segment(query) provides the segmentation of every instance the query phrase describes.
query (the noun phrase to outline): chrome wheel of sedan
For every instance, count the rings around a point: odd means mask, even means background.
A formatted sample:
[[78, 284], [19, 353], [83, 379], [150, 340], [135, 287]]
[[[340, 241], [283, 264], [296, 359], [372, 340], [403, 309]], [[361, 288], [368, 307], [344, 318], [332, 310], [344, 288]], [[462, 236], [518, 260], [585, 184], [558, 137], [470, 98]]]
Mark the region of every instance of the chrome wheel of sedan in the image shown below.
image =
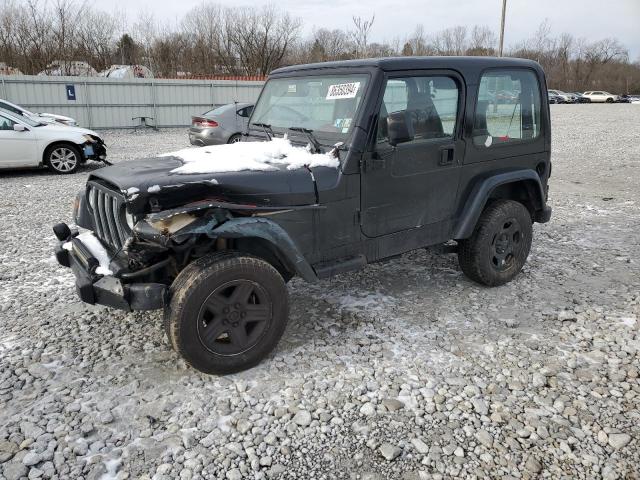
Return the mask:
[[50, 149], [47, 156], [48, 164], [53, 171], [57, 173], [66, 174], [72, 173], [78, 168], [80, 161], [80, 153], [74, 148], [66, 145], [62, 146], [58, 145]]

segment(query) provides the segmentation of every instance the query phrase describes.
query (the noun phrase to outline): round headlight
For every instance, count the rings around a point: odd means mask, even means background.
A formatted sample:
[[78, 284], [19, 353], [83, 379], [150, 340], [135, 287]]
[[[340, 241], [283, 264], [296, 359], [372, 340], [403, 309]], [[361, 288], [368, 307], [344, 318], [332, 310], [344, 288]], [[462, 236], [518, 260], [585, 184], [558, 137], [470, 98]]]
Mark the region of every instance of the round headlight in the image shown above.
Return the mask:
[[134, 229], [133, 228], [135, 224], [134, 217], [130, 213], [126, 212], [125, 214], [126, 222], [130, 229]]

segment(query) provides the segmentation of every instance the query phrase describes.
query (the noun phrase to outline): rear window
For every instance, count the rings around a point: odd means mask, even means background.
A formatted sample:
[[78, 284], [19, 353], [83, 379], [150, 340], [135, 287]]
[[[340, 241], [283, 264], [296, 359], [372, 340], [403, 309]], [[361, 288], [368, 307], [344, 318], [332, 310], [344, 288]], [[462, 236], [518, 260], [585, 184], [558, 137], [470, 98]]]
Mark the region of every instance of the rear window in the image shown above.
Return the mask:
[[226, 112], [235, 108], [235, 104], [228, 104], [216, 108], [207, 112], [202, 115], [206, 116], [215, 115], [220, 115]]
[[475, 113], [473, 140], [475, 145], [489, 147], [493, 145], [534, 140], [539, 137], [541, 125], [541, 103], [539, 86], [536, 75], [532, 71], [526, 70], [489, 70], [482, 75], [479, 87]]

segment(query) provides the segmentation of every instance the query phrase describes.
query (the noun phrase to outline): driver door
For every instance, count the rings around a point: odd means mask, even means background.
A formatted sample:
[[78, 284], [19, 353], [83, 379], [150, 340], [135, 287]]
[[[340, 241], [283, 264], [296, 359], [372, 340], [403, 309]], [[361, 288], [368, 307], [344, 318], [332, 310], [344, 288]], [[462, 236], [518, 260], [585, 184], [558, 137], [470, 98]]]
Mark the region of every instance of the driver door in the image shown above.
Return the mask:
[[13, 126], [19, 123], [0, 113], [0, 167], [19, 167], [36, 166], [40, 163], [40, 159], [36, 156], [36, 149], [37, 143], [34, 132], [31, 128], [26, 126], [24, 131], [15, 131]]
[[[439, 71], [432, 73], [426, 71], [415, 75], [389, 77], [386, 83], [378, 117], [377, 138], [369, 157], [364, 159], [361, 177], [361, 230], [368, 237], [378, 237], [410, 229], [441, 224], [450, 220], [453, 216], [460, 174], [460, 167], [464, 154], [464, 143], [460, 138], [463, 98], [462, 81], [453, 73]], [[394, 112], [406, 112], [415, 136], [408, 141], [394, 145], [390, 144], [387, 128], [387, 116]]]

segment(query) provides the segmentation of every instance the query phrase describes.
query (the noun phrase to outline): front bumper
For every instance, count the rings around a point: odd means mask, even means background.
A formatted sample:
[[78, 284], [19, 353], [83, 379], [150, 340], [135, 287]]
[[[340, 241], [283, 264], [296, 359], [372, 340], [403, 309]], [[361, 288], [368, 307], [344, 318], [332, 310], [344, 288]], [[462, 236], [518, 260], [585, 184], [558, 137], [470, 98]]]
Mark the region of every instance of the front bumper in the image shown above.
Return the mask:
[[127, 311], [138, 310], [151, 310], [163, 308], [168, 294], [168, 287], [160, 283], [127, 283], [118, 278], [117, 274], [106, 276], [95, 274], [95, 270], [98, 265], [97, 259], [93, 257], [89, 250], [77, 237], [77, 231], [72, 232], [66, 224], [59, 224], [54, 227], [54, 232], [59, 241], [55, 249], [55, 255], [59, 264], [71, 269], [76, 279], [76, 292], [82, 301], [89, 304], [99, 304]]
[[105, 161], [107, 156], [106, 147], [103, 142], [99, 141], [93, 142], [86, 142], [83, 146], [83, 154], [85, 159], [88, 160]]

